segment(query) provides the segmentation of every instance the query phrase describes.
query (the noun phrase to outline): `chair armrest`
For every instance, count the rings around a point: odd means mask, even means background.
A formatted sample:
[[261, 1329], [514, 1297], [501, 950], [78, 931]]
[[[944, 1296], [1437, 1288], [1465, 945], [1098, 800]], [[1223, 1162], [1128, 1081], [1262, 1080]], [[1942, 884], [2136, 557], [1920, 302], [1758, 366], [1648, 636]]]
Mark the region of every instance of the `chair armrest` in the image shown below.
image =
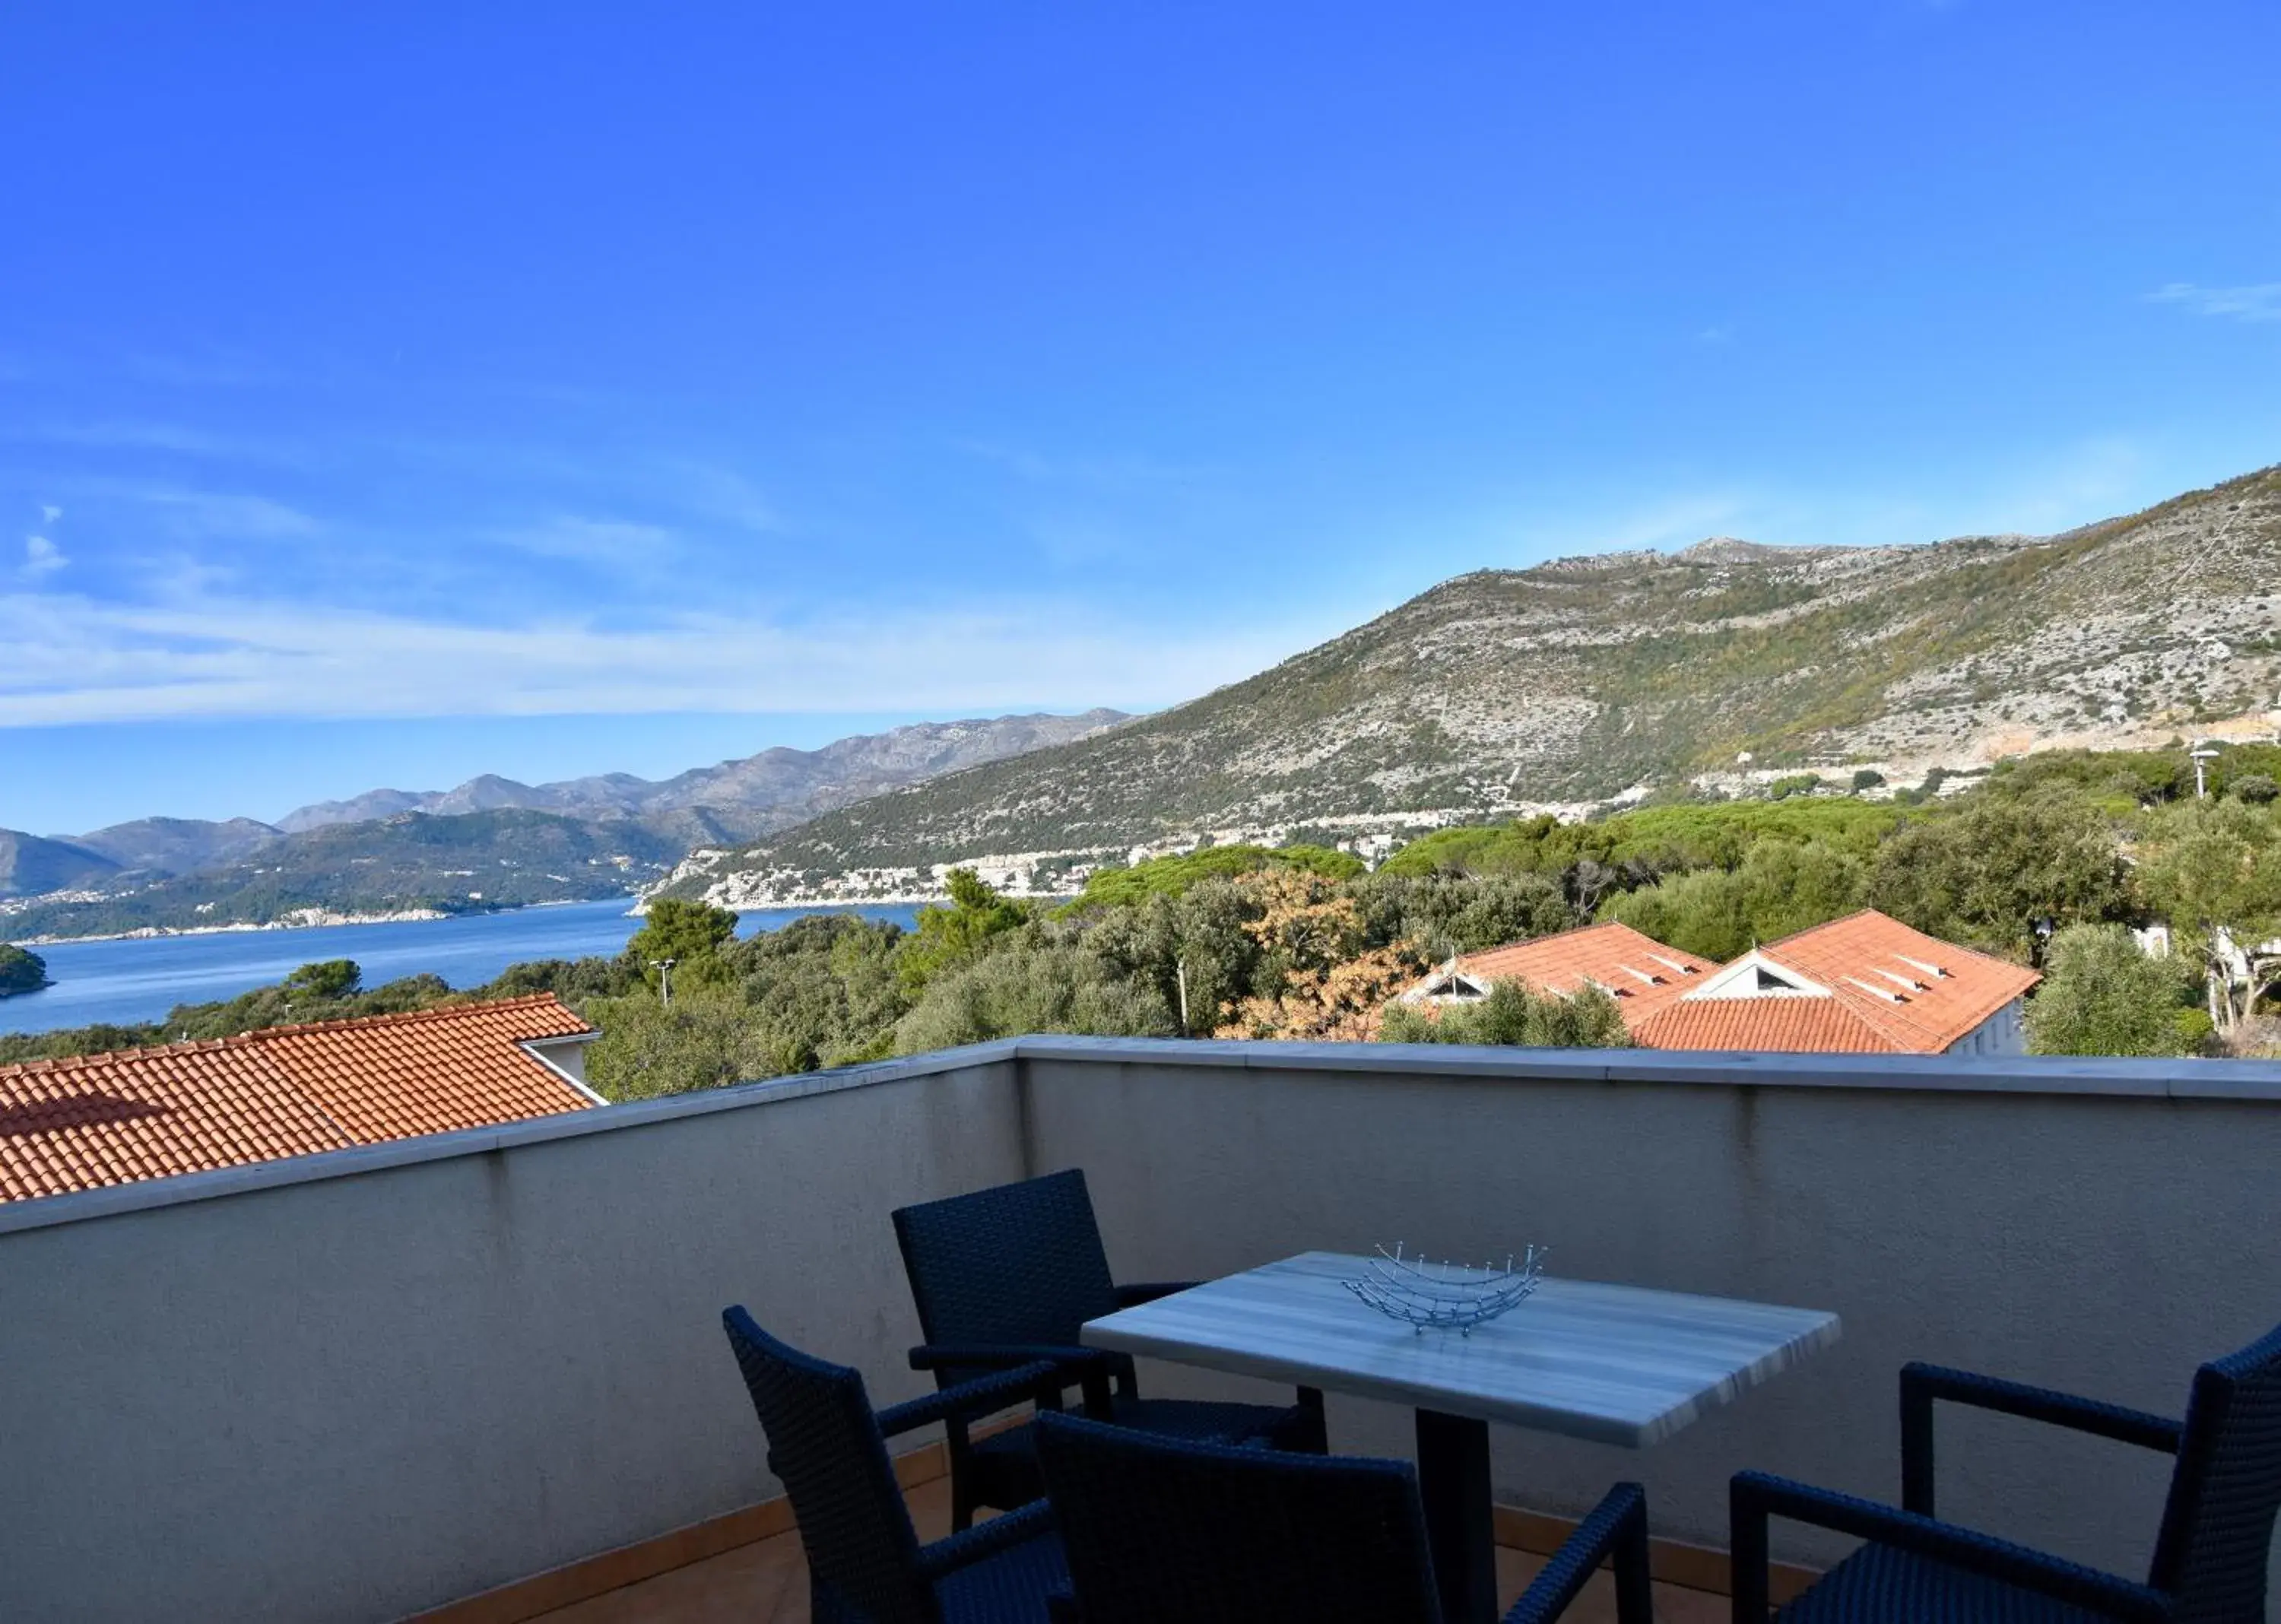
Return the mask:
[[1058, 1407], [1058, 1389], [1072, 1383], [1081, 1383], [1086, 1413], [1096, 1419], [1114, 1419], [1110, 1382], [1117, 1356], [1106, 1350], [1074, 1345], [1044, 1344], [923, 1344], [909, 1350], [909, 1363], [915, 1370], [936, 1370], [945, 1367], [1001, 1365], [1042, 1362], [1055, 1366], [1052, 1407]]
[[1565, 1612], [1604, 1560], [1613, 1558], [1619, 1624], [1652, 1624], [1645, 1495], [1638, 1483], [1616, 1484], [1558, 1549], [1505, 1616], [1503, 1624], [1550, 1624]]
[[1105, 1365], [1116, 1357], [1106, 1350], [1075, 1345], [1045, 1344], [929, 1344], [911, 1348], [909, 1357], [910, 1367], [922, 1372], [959, 1366], [1002, 1367], [1043, 1362], [1063, 1366]]
[[1119, 1309], [1133, 1307], [1194, 1288], [1203, 1282], [1190, 1280], [1177, 1281], [1138, 1282], [1114, 1287], [1115, 1300]]
[[922, 1569], [931, 1581], [1050, 1531], [1053, 1526], [1051, 1503], [1041, 1499], [921, 1548], [919, 1555]]
[[2169, 1453], [2177, 1453], [2183, 1434], [2182, 1424], [2166, 1418], [2064, 1393], [1968, 1372], [1912, 1362], [1900, 1373], [1903, 1504], [1907, 1511], [1929, 1518], [1935, 1515], [1935, 1465], [1933, 1405], [1937, 1399], [1958, 1403], [2066, 1427]]
[[1051, 1363], [1037, 1361], [964, 1382], [879, 1411], [876, 1417], [882, 1435], [891, 1437], [937, 1421], [971, 1419], [1040, 1396], [1041, 1393], [1057, 1393], [1059, 1372]]
[[1882, 1543], [2119, 1620], [2154, 1621], [2171, 1618], [2172, 1598], [2146, 1586], [1918, 1513], [1753, 1472], [1736, 1474], [1730, 1487], [1730, 1528], [1734, 1619], [1762, 1624], [1767, 1611], [1767, 1521], [1778, 1516]]

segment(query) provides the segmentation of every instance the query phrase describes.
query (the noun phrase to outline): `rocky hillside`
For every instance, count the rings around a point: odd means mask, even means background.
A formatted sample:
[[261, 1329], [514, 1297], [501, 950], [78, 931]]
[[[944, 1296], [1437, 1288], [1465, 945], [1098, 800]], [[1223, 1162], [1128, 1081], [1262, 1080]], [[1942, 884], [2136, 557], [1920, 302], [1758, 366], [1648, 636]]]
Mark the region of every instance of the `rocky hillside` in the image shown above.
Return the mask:
[[106, 857], [121, 869], [165, 875], [177, 875], [236, 860], [281, 838], [280, 829], [244, 816], [220, 822], [152, 816], [109, 827], [73, 838], [72, 844]]
[[811, 751], [778, 747], [654, 782], [621, 772], [530, 786], [496, 775], [483, 775], [447, 792], [372, 791], [353, 799], [302, 807], [279, 820], [278, 827], [291, 832], [412, 812], [445, 816], [511, 808], [540, 810], [590, 820], [638, 818], [663, 833], [674, 826], [664, 815], [698, 812], [712, 823], [684, 821], [700, 839], [708, 829], [741, 828], [743, 838], [789, 826], [833, 808], [906, 784], [1009, 755], [1090, 737], [1125, 719], [1120, 711], [1097, 709], [1077, 715], [1030, 715], [909, 725], [878, 734], [846, 738]]
[[1902, 777], [2049, 746], [2154, 744], [2176, 732], [2271, 730], [2281, 666], [2281, 467], [2054, 537], [1971, 537], [1918, 546], [1776, 548], [1720, 538], [1673, 554], [1628, 552], [1461, 576], [1261, 675], [1102, 736], [967, 770], [848, 807], [755, 845], [694, 854], [671, 889], [739, 902], [927, 891], [942, 863], [971, 859], [1040, 886], [1131, 847], [1298, 831], [1338, 836], [1602, 800], [1654, 784], [1870, 763]]
[[104, 855], [72, 843], [0, 829], [0, 899], [99, 883], [118, 872], [120, 865]]

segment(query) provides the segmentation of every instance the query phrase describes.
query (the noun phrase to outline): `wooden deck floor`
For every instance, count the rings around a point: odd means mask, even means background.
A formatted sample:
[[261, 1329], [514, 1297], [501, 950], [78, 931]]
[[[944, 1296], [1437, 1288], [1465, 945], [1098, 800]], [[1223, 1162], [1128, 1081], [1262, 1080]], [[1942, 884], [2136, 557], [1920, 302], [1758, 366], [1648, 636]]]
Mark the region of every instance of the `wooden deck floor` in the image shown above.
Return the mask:
[[[542, 1615], [545, 1624], [809, 1624], [806, 1574], [798, 1537], [795, 1532], [767, 1539]], [[1731, 1614], [1727, 1597], [1659, 1583], [1655, 1587], [1657, 1618], [1665, 1624], [1726, 1624]], [[909, 1496], [920, 1536], [929, 1540], [943, 1536], [948, 1527], [947, 1481], [939, 1479], [913, 1489]], [[1514, 1550], [1498, 1551], [1501, 1606], [1509, 1606], [1543, 1564], [1541, 1558]], [[1604, 1572], [1567, 1614], [1565, 1624], [1614, 1624], [1612, 1583]]]

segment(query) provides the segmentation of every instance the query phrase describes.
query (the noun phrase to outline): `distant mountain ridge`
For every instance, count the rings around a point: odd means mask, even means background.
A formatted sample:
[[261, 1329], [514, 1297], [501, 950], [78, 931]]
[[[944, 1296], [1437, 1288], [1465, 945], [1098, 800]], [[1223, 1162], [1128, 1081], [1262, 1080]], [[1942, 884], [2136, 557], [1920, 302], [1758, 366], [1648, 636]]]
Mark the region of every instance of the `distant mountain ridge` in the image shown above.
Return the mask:
[[1600, 554], [1461, 576], [1262, 674], [1099, 737], [963, 770], [847, 807], [733, 851], [693, 854], [668, 890], [739, 905], [931, 893], [949, 862], [977, 862], [994, 882], [1046, 890], [1140, 845], [1164, 848], [1210, 839], [1346, 838], [1558, 808], [1580, 812], [1623, 793], [1689, 780], [1736, 788], [1773, 772], [1875, 765], [1901, 776], [2070, 744], [2146, 746], [2177, 732], [2270, 731], [2281, 680], [2281, 467], [2055, 537], [1969, 537], [1910, 547], [1775, 547], [1720, 537], [1679, 552]]
[[483, 775], [445, 793], [376, 789], [350, 800], [305, 805], [279, 819], [275, 827], [287, 832], [410, 812], [446, 815], [511, 808], [542, 810], [583, 818], [636, 817], [700, 808], [767, 815], [776, 827], [786, 827], [826, 808], [909, 782], [1022, 752], [1089, 737], [1128, 719], [1125, 713], [1098, 708], [1078, 715], [1030, 715], [905, 725], [879, 734], [849, 737], [809, 751], [780, 746], [654, 782], [617, 772], [530, 786], [497, 775]]
[[1099, 708], [1079, 715], [1030, 715], [918, 724], [839, 740], [812, 751], [776, 748], [655, 782], [617, 773], [533, 786], [487, 774], [445, 793], [376, 790], [353, 799], [299, 808], [274, 825], [244, 817], [220, 822], [152, 816], [68, 838], [0, 831], [0, 936], [21, 938], [274, 923], [321, 915], [457, 911], [622, 894], [661, 879], [684, 852], [745, 841], [862, 797], [1015, 752], [1089, 737], [1127, 719], [1123, 713]]

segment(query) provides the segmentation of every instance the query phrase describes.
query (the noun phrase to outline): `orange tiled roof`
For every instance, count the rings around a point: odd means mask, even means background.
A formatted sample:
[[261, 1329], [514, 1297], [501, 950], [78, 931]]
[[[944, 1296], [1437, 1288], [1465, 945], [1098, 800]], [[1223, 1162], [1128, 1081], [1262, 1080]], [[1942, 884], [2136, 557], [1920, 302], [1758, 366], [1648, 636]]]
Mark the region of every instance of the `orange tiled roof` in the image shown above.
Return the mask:
[[43, 1196], [582, 1110], [592, 1100], [518, 1045], [525, 1041], [582, 1034], [592, 1030], [549, 994], [390, 1016], [273, 1028], [230, 1039], [0, 1067], [0, 1201]]
[[1679, 1001], [1665, 1004], [1630, 1028], [1634, 1040], [1643, 1047], [1662, 1049], [1709, 1049], [1817, 1053], [1892, 1053], [1896, 1046], [1836, 998], [1733, 998]]
[[1872, 909], [1773, 942], [1760, 950], [1763, 957], [1829, 987], [1837, 1001], [1900, 1052], [1940, 1053], [2038, 983], [2039, 974], [2024, 967], [1932, 938]]
[[1458, 958], [1458, 971], [1479, 980], [1519, 979], [1541, 991], [1568, 995], [1589, 982], [1598, 983], [1614, 995], [1630, 1030], [1719, 968], [1717, 963], [1666, 946], [1625, 924], [1611, 921]]

